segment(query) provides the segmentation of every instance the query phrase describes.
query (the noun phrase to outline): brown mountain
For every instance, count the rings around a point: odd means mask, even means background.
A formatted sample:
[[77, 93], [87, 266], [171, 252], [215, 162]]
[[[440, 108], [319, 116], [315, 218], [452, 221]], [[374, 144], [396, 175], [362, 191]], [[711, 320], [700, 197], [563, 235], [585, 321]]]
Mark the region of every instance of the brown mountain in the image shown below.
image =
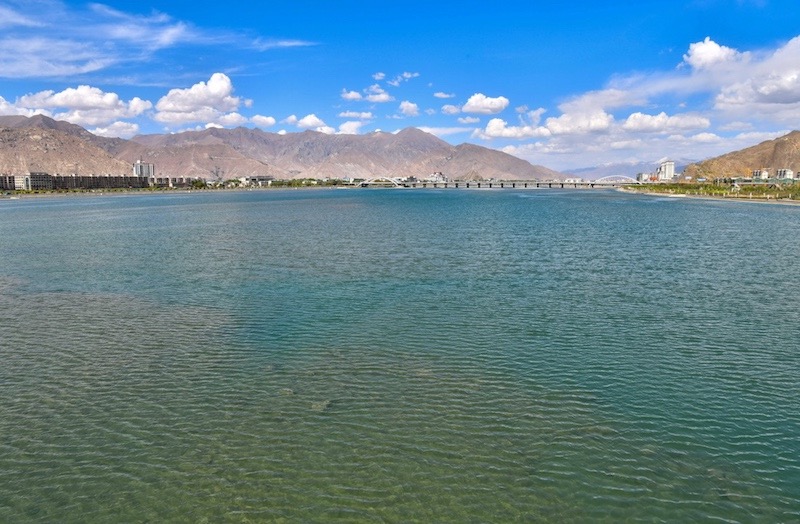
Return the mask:
[[800, 172], [800, 131], [792, 131], [791, 133], [773, 140], [766, 141], [754, 146], [706, 160], [686, 167], [683, 175], [698, 178], [745, 177], [751, 176], [754, 169], [768, 169], [772, 176], [779, 169], [791, 169], [796, 172]]
[[76, 174], [87, 175], [128, 174], [132, 172], [131, 164], [115, 158], [93, 143], [63, 131], [46, 127], [22, 127], [14, 128], [0, 127], [0, 174], [17, 174], [40, 171], [52, 174]]
[[[435, 136], [414, 128], [408, 128], [396, 133], [375, 132], [363, 135], [329, 135], [312, 131], [299, 133], [277, 134], [249, 128], [211, 129], [170, 134], [142, 135], [127, 140], [98, 137], [79, 126], [41, 116], [30, 117], [0, 117], [0, 128], [8, 128], [14, 132], [48, 131], [64, 138], [64, 158], [87, 167], [80, 169], [81, 174], [88, 174], [89, 160], [81, 162], [74, 139], [94, 148], [91, 155], [99, 159], [111, 156], [119, 162], [119, 174], [128, 173], [132, 163], [139, 159], [154, 164], [159, 175], [233, 178], [251, 175], [269, 175], [279, 179], [298, 178], [360, 178], [414, 176], [421, 177], [440, 170], [452, 179], [563, 179], [562, 174], [541, 166], [537, 166], [502, 152], [469, 144], [453, 146]], [[51, 146], [53, 157], [36, 157], [37, 170], [49, 172], [63, 172], [63, 163]], [[25, 161], [33, 161], [24, 154], [17, 154], [16, 169], [21, 169]], [[4, 158], [5, 148], [0, 143], [0, 159]]]

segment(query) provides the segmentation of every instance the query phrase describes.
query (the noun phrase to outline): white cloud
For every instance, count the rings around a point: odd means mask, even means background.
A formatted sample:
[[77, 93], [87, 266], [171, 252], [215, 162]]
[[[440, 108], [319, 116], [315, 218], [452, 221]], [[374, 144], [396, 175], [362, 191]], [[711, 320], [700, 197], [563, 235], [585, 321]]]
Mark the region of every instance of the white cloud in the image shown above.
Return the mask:
[[460, 113], [461, 109], [460, 107], [454, 105], [448, 104], [443, 106], [442, 107], [442, 113], [450, 115], [452, 115]]
[[639, 112], [635, 112], [628, 117], [622, 127], [627, 131], [640, 132], [655, 132], [662, 133], [673, 132], [683, 130], [704, 129], [710, 126], [710, 119], [698, 115], [684, 114], [669, 116], [663, 111], [657, 115], [650, 115]]
[[457, 119], [458, 122], [464, 124], [474, 124], [480, 122], [480, 118], [476, 117], [461, 117]]
[[711, 143], [718, 142], [722, 139], [717, 135], [713, 133], [707, 132], [705, 133], [700, 133], [692, 136], [690, 139], [695, 142], [706, 143]]
[[365, 97], [369, 102], [378, 103], [384, 103], [389, 102], [394, 100], [394, 98], [378, 85], [374, 84], [364, 91], [369, 94]]
[[555, 135], [562, 134], [583, 134], [593, 132], [604, 131], [610, 128], [614, 120], [613, 116], [601, 110], [587, 112], [565, 113], [557, 117], [548, 118], [545, 125], [550, 132]]
[[466, 113], [491, 114], [496, 114], [502, 112], [509, 104], [509, 100], [502, 96], [494, 98], [488, 97], [481, 93], [476, 93], [469, 98], [466, 104], [460, 109]]
[[374, 115], [370, 112], [345, 111], [338, 114], [339, 117], [346, 118], [355, 118], [365, 120], [372, 119]]
[[241, 101], [238, 97], [233, 96], [233, 86], [229, 77], [222, 73], [214, 73], [207, 82], [200, 82], [187, 89], [172, 89], [157, 102], [155, 120], [163, 123], [174, 124], [183, 124], [191, 122], [214, 121], [225, 113], [236, 110], [239, 106]]
[[341, 98], [345, 100], [354, 101], [360, 100], [363, 98], [361, 94], [359, 92], [355, 91], [348, 91], [345, 89], [343, 89], [341, 94]]
[[374, 80], [379, 81], [384, 80], [386, 76], [385, 73], [381, 72], [378, 72], [374, 74], [373, 73], [372, 77]]
[[432, 95], [437, 98], [444, 99], [454, 98], [456, 94], [452, 94], [443, 92], [436, 92]]
[[273, 49], [277, 49], [299, 47], [307, 47], [317, 45], [313, 42], [301, 40], [286, 39], [278, 40], [258, 38], [253, 41], [252, 46], [259, 51], [265, 51]]
[[16, 26], [29, 27], [41, 27], [46, 26], [41, 21], [37, 21], [35, 18], [27, 16], [4, 6], [0, 6], [0, 28], [8, 28]]
[[404, 116], [414, 117], [419, 115], [419, 109], [417, 104], [407, 101], [402, 101], [399, 106], [399, 110]]
[[304, 129], [317, 128], [326, 126], [325, 122], [323, 121], [314, 114], [309, 114], [304, 117], [296, 122], [297, 126]]
[[731, 48], [720, 45], [710, 39], [710, 37], [706, 37], [704, 41], [694, 43], [690, 44], [688, 52], [683, 57], [685, 63], [697, 70], [708, 69], [719, 64], [732, 62], [746, 58], [746, 56]]
[[333, 134], [337, 131], [328, 125], [321, 119], [312, 113], [300, 119], [295, 115], [291, 115], [280, 122], [288, 124], [294, 125], [301, 129], [308, 130], [312, 130], [327, 134]]
[[274, 117], [270, 116], [255, 115], [250, 119], [252, 123], [261, 128], [266, 128], [274, 126], [277, 120]]
[[427, 133], [429, 133], [439, 137], [472, 132], [474, 128], [468, 127], [430, 127], [422, 126], [417, 128]]
[[39, 36], [20, 38], [11, 36], [0, 38], [0, 77], [11, 78], [52, 77], [70, 77], [101, 70], [116, 64], [119, 60], [111, 54], [102, 52], [91, 42], [67, 40]]
[[625, 107], [645, 105], [647, 97], [632, 90], [615, 88], [602, 89], [604, 90], [591, 91], [575, 97], [563, 103], [558, 106], [561, 111], [565, 113], [589, 113], [601, 110], [605, 110]]
[[82, 126], [103, 126], [120, 119], [137, 117], [152, 107], [152, 103], [136, 97], [126, 103], [115, 93], [105, 92], [98, 88], [87, 85], [81, 85], [76, 88], [68, 88], [59, 92], [49, 90], [26, 95], [19, 98], [15, 105], [21, 109], [20, 113], [27, 114], [45, 111], [56, 119], [63, 120]]
[[359, 130], [365, 123], [361, 121], [348, 121], [343, 123], [339, 127], [339, 134], [358, 134]]
[[247, 118], [236, 112], [225, 114], [217, 118], [216, 123], [220, 124], [225, 127], [236, 126], [240, 126], [248, 122], [248, 118]]
[[138, 124], [121, 121], [117, 121], [108, 126], [91, 129], [90, 132], [99, 136], [109, 137], [130, 138], [138, 134], [139, 130]]
[[487, 124], [484, 130], [476, 132], [474, 136], [487, 139], [498, 138], [512, 138], [516, 139], [533, 138], [549, 137], [551, 134], [550, 130], [545, 127], [528, 125], [514, 126], [508, 126], [507, 122], [499, 118], [493, 118]]
[[402, 83], [419, 76], [419, 73], [415, 72], [414, 73], [408, 72], [403, 72], [403, 73], [394, 78], [393, 80], [387, 81], [388, 84], [397, 87]]

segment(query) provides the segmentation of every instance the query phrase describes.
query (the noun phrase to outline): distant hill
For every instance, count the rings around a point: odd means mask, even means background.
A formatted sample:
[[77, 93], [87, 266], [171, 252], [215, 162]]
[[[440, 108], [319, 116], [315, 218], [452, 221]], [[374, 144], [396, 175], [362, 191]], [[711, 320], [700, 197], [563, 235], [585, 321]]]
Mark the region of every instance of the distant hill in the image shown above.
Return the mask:
[[[640, 173], [652, 173], [659, 167], [659, 162], [629, 162], [625, 163], [612, 163], [582, 168], [567, 170], [567, 174], [587, 180], [595, 180], [609, 176], [627, 176], [633, 178]], [[694, 162], [693, 160], [679, 159], [675, 159], [675, 168], [676, 172], [682, 172], [686, 166]]]
[[225, 179], [254, 175], [267, 175], [282, 179], [301, 178], [355, 178], [423, 176], [439, 171], [451, 178], [480, 180], [493, 178], [503, 180], [563, 179], [563, 174], [525, 161], [502, 152], [470, 144], [453, 145], [413, 127], [394, 133], [375, 132], [362, 135], [329, 135], [312, 131], [278, 134], [250, 128], [222, 129], [215, 128], [171, 134], [140, 135], [128, 140], [99, 137], [78, 126], [41, 116], [30, 117], [0, 117], [0, 128], [20, 136], [47, 132], [52, 139], [45, 156], [32, 147], [8, 149], [0, 142], [0, 171], [24, 170], [26, 165], [36, 164], [36, 170], [48, 172], [64, 172], [64, 165], [79, 165], [80, 174], [103, 173], [114, 167], [121, 174], [130, 172], [132, 163], [139, 159], [154, 164], [158, 175], [213, 177], [216, 173]]
[[51, 127], [21, 126], [16, 128], [0, 127], [0, 173], [15, 174], [40, 171], [52, 174], [78, 174], [85, 175], [130, 174], [132, 170], [131, 164], [116, 158], [90, 141]]
[[699, 178], [748, 177], [752, 175], [752, 170], [766, 168], [773, 176], [777, 170], [786, 168], [791, 169], [796, 173], [800, 171], [800, 131], [792, 131], [791, 133], [773, 140], [766, 141], [754, 146], [689, 165], [684, 171], [684, 176], [691, 176], [695, 179]]

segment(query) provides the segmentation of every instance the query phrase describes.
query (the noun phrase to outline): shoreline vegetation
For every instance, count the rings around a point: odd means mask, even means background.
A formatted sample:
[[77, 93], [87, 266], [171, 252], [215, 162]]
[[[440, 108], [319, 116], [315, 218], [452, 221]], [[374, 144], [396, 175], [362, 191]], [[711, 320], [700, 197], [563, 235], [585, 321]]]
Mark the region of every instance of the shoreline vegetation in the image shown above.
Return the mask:
[[619, 188], [623, 192], [673, 197], [689, 197], [741, 201], [754, 201], [787, 204], [800, 204], [800, 184], [755, 184], [749, 185], [721, 184], [713, 183], [693, 184], [684, 183], [662, 184], [632, 185]]

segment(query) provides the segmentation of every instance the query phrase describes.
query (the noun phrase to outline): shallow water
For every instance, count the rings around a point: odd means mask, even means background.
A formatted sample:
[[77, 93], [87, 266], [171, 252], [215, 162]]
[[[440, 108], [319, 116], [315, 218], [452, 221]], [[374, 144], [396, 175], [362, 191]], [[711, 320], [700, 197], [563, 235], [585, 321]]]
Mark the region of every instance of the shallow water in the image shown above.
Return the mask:
[[0, 201], [0, 312], [0, 521], [455, 521], [800, 521], [800, 291], [797, 286], [800, 210], [793, 207], [662, 198], [605, 191], [429, 190], [274, 191], [77, 197]]

